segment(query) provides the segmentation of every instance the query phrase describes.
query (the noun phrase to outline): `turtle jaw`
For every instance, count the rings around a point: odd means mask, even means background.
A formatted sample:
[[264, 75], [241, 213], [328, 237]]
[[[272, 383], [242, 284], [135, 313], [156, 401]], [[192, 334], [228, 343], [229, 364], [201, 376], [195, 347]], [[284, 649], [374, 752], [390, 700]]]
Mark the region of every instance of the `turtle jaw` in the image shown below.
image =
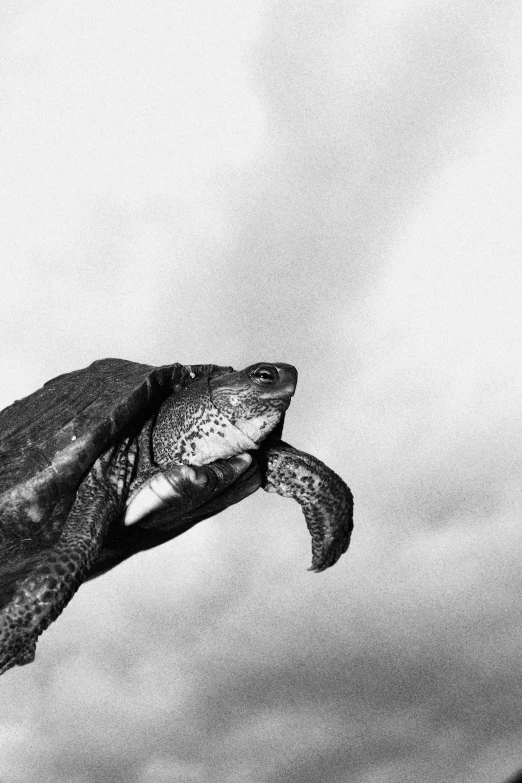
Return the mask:
[[256, 363], [238, 372], [234, 372], [210, 379], [209, 384], [211, 400], [216, 409], [236, 428], [254, 443], [259, 444], [281, 421], [295, 391], [297, 380], [297, 371], [292, 365], [281, 363]]

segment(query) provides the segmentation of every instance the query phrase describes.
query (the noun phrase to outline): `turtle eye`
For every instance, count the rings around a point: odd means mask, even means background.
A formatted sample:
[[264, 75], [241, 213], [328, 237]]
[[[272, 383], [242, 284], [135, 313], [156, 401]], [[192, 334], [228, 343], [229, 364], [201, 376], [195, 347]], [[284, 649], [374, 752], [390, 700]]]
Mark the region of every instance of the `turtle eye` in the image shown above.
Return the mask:
[[278, 380], [278, 373], [276, 368], [271, 365], [260, 365], [250, 372], [250, 376], [253, 381], [261, 385], [267, 386], [276, 383]]

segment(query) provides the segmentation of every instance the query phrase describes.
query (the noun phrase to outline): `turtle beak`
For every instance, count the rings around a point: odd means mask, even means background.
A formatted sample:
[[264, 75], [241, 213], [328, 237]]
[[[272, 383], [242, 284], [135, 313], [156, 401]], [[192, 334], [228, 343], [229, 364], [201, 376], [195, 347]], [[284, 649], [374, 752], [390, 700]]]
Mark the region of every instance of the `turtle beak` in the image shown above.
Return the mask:
[[283, 363], [274, 363], [274, 366], [277, 370], [279, 377], [278, 389], [282, 392], [282, 396], [293, 396], [295, 392], [297, 383], [298, 374], [296, 368], [291, 365]]

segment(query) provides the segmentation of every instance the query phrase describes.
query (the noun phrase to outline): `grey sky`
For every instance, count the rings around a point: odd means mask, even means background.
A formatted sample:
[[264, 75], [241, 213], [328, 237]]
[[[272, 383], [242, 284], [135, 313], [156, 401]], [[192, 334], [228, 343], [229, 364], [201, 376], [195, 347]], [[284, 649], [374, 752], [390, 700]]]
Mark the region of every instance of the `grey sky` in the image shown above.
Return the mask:
[[286, 439], [324, 459], [350, 483], [356, 499], [356, 528], [351, 551], [332, 571], [318, 577], [307, 572], [310, 544], [298, 507], [262, 492], [161, 549], [145, 554], [85, 586], [41, 640], [35, 664], [9, 672], [0, 681], [0, 780], [4, 783], [171, 783], [312, 783], [403, 783], [407, 781], [481, 783], [504, 779], [522, 765], [522, 687], [520, 683], [520, 485], [521, 193], [520, 10], [518, 2], [311, 2], [88, 2], [5, 3], [0, 52], [0, 242], [5, 265], [2, 313], [4, 379], [1, 404], [31, 392], [50, 377], [109, 355], [153, 363], [210, 361], [239, 367], [261, 359], [293, 362], [300, 370], [299, 390], [286, 417]]

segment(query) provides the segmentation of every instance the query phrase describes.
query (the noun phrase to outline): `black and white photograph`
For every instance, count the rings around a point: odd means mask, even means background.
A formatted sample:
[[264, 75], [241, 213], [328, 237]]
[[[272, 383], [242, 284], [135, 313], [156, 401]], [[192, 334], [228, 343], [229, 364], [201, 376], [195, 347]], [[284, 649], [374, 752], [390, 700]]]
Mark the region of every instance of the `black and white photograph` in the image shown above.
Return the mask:
[[522, 778], [522, 8], [518, 0], [146, 0], [3, 0], [0, 4], [0, 256], [2, 269], [0, 423], [0, 783], [518, 783]]

